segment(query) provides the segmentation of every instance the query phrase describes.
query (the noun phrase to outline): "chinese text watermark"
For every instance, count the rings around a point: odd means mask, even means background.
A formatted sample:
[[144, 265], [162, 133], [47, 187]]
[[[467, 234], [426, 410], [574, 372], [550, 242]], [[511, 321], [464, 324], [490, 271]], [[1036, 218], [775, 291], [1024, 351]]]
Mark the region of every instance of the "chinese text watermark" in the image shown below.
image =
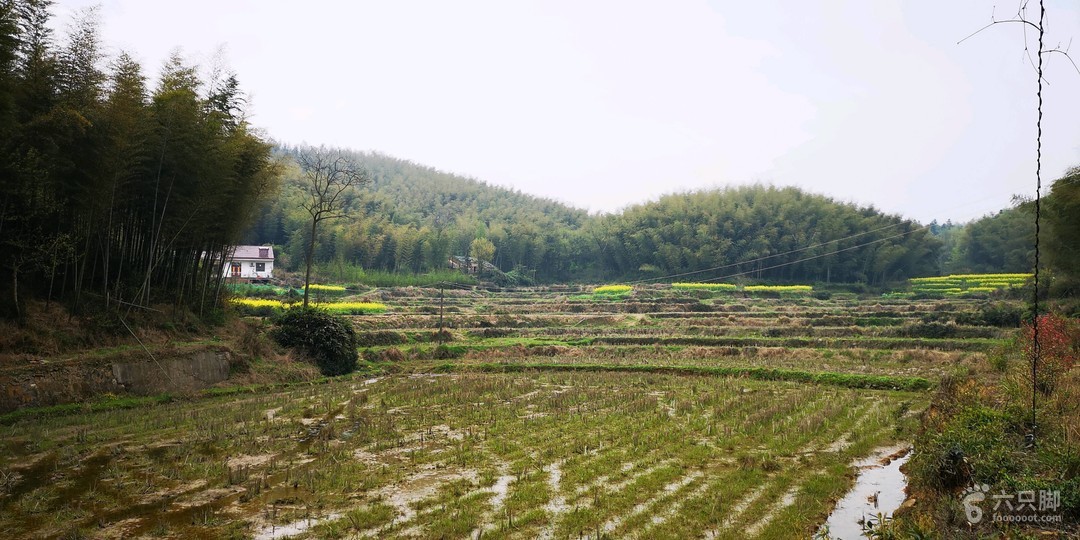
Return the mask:
[[1059, 490], [1027, 490], [1009, 494], [1003, 490], [998, 493], [991, 493], [989, 485], [984, 484], [974, 486], [965, 491], [962, 501], [967, 519], [971, 524], [978, 524], [988, 517], [984, 512], [989, 511], [991, 520], [996, 523], [1025, 523], [1038, 524], [1061, 523], [1064, 516], [1058, 512], [1061, 506], [1061, 495]]

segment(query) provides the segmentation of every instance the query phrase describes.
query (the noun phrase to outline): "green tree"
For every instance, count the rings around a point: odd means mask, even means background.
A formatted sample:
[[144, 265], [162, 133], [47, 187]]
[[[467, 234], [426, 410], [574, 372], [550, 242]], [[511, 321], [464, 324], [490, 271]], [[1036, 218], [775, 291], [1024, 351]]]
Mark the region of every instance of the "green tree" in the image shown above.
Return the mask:
[[1047, 266], [1053, 270], [1060, 284], [1055, 287], [1063, 294], [1074, 296], [1080, 294], [1080, 167], [1075, 167], [1052, 185], [1050, 193], [1045, 202], [1045, 230]]
[[478, 265], [478, 271], [482, 276], [484, 273], [484, 266], [486, 262], [490, 262], [494, 257], [496, 249], [494, 244], [486, 238], [476, 238], [471, 242], [469, 251], [472, 258], [476, 260]]
[[959, 232], [952, 259], [947, 266], [952, 272], [971, 273], [992, 273], [996, 272], [1017, 273], [1030, 271], [1033, 259], [1034, 227], [1033, 205], [1022, 203], [1016, 206], [979, 219], [968, 224]]

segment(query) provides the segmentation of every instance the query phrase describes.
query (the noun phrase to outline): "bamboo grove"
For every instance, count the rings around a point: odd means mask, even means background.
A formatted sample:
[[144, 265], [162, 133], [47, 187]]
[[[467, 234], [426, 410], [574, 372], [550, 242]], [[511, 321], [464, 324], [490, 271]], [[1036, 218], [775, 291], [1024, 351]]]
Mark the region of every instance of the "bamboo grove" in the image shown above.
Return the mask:
[[[324, 279], [351, 283], [362, 270], [414, 275], [446, 268], [448, 257], [473, 255], [472, 242], [481, 237], [495, 247], [490, 262], [503, 272], [530, 276], [538, 282], [611, 282], [676, 276], [674, 280], [719, 282], [742, 279], [797, 283], [864, 283], [873, 286], [904, 283], [907, 278], [954, 273], [1031, 272], [1034, 217], [1030, 203], [1020, 201], [1016, 206], [965, 224], [920, 223], [790, 187], [751, 185], [668, 195], [609, 214], [591, 214], [553, 200], [536, 197], [381, 154], [344, 151], [369, 173], [372, 182], [349, 198], [346, 217], [320, 230], [314, 257]], [[1042, 212], [1045, 261], [1065, 293], [1080, 291], [1076, 260], [1080, 201], [1080, 169], [1071, 170], [1051, 186]], [[310, 221], [297, 204], [299, 172], [289, 171], [279, 196], [269, 199], [259, 211], [253, 227], [246, 233], [244, 243], [271, 243], [278, 247], [279, 265], [292, 269], [302, 268]], [[287, 160], [304, 148], [279, 148], [278, 154]]]
[[244, 116], [245, 101], [235, 75], [217, 68], [205, 75], [175, 52], [151, 88], [141, 66], [126, 53], [106, 59], [100, 39], [96, 12], [90, 9], [77, 16], [64, 36], [54, 36], [48, 26], [48, 0], [1, 0], [0, 5], [0, 231], [0, 289], [6, 316], [22, 317], [26, 296], [62, 301], [78, 312], [88, 304], [141, 305], [171, 303], [201, 312], [218, 305], [222, 259], [246, 228], [263, 198], [274, 192], [279, 172], [269, 144], [252, 132]]
[[[368, 171], [373, 181], [349, 202], [349, 217], [331, 224], [319, 237], [314, 255], [329, 279], [348, 280], [334, 269], [353, 267], [399, 273], [421, 273], [445, 268], [449, 256], [472, 256], [471, 242], [482, 237], [496, 248], [490, 261], [502, 271], [528, 275], [541, 282], [633, 280], [723, 267], [692, 276], [696, 280], [743, 276], [781, 281], [866, 282], [877, 284], [937, 273], [941, 244], [927, 226], [799, 190], [758, 185], [670, 195], [611, 214], [591, 215], [563, 204], [464, 178], [379, 154], [354, 152], [350, 155]], [[299, 268], [308, 239], [305, 216], [296, 206], [293, 174], [288, 174], [281, 197], [267, 202], [245, 242], [275, 244], [287, 267]], [[301, 150], [286, 147], [281, 153], [288, 156]]]

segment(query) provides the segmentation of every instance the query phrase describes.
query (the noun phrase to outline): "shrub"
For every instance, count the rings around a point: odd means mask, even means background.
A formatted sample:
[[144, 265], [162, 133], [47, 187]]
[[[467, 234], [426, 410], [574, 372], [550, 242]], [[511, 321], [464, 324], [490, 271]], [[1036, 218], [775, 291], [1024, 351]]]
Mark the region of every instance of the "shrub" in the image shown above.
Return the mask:
[[[1038, 317], [1040, 363], [1036, 367], [1037, 376], [1036, 388], [1045, 395], [1051, 394], [1055, 388], [1060, 377], [1074, 366], [1080, 356], [1080, 331], [1076, 322], [1054, 314], [1045, 314]], [[1028, 321], [1024, 326], [1021, 342], [1025, 357], [1030, 362], [1034, 354], [1034, 325]]]
[[315, 309], [290, 309], [277, 320], [272, 335], [277, 342], [284, 346], [299, 349], [312, 358], [325, 376], [331, 376], [349, 373], [356, 369], [358, 357], [356, 332], [346, 318]]
[[991, 305], [984, 306], [979, 309], [979, 314], [981, 318], [981, 322], [986, 325], [1001, 327], [1019, 327], [1022, 321], [1023, 309], [1019, 306], [1003, 303], [999, 303]]

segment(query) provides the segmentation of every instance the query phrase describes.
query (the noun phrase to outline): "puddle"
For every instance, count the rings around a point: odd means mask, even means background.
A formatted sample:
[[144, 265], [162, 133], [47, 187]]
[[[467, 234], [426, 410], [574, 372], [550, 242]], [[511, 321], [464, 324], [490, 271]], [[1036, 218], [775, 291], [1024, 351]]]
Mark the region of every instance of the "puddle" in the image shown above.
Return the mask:
[[[831, 539], [838, 540], [849, 540], [863, 538], [863, 522], [868, 519], [876, 519], [878, 514], [889, 516], [905, 501], [906, 478], [899, 468], [911, 458], [911, 452], [901, 447], [879, 450], [867, 458], [854, 463], [860, 470], [855, 485], [838, 503], [825, 524]], [[904, 454], [892, 460], [888, 459], [901, 452]]]
[[560, 494], [562, 472], [561, 467], [564, 461], [560, 460], [551, 464], [549, 468], [548, 486], [553, 496], [548, 502], [544, 509], [548, 517], [548, 526], [542, 530], [538, 536], [539, 539], [549, 540], [554, 538], [554, 526], [558, 516], [566, 512], [568, 506], [565, 497]]
[[278, 526], [268, 526], [256, 533], [253, 537], [257, 540], [271, 540], [283, 538], [287, 538], [305, 533], [312, 527], [324, 521], [334, 521], [342, 516], [335, 513], [322, 518], [305, 519], [290, 524]]
[[509, 485], [513, 481], [515, 477], [511, 475], [505, 475], [498, 477], [495, 483], [490, 489], [494, 494], [490, 501], [491, 506], [496, 512], [501, 509], [503, 503], [508, 494]]

